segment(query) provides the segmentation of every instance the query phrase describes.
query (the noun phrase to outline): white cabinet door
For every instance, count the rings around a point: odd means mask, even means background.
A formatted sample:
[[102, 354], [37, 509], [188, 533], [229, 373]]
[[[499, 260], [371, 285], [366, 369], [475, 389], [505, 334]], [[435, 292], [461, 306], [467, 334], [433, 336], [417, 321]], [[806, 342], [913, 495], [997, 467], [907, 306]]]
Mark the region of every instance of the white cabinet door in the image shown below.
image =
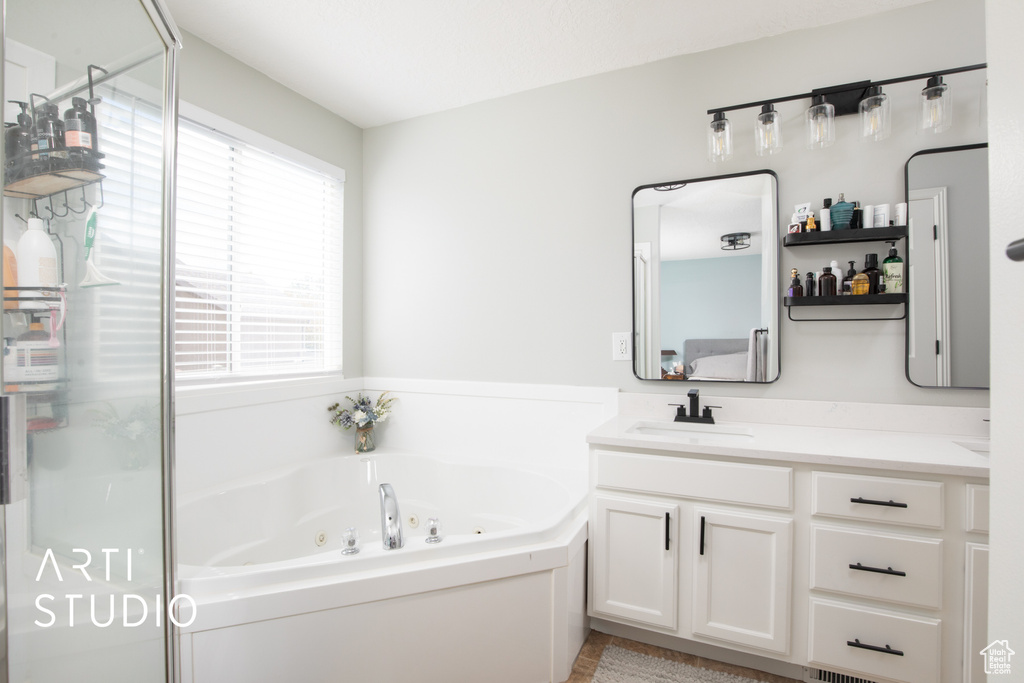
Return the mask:
[[677, 570], [676, 551], [678, 505], [596, 495], [594, 499], [594, 512], [590, 536], [593, 591], [592, 613], [597, 616], [608, 615], [675, 630], [677, 621]]
[[980, 653], [987, 647], [988, 593], [989, 552], [987, 544], [967, 543], [965, 601], [965, 666], [964, 683], [981, 683], [986, 680], [985, 669], [985, 657]]
[[792, 534], [792, 520], [744, 513], [698, 508], [693, 513], [697, 546], [693, 551], [693, 630], [695, 634], [780, 653], [788, 653], [789, 646]]

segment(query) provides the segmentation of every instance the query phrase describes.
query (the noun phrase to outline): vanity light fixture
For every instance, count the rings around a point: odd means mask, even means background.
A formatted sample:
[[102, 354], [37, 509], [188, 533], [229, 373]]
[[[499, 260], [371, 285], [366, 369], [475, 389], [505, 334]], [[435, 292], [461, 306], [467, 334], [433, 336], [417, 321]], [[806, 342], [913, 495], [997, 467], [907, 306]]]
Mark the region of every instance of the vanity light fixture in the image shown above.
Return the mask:
[[771, 102], [762, 106], [761, 112], [757, 117], [757, 123], [755, 127], [755, 151], [758, 156], [765, 156], [775, 154], [782, 150], [782, 137], [781, 118]]
[[708, 159], [713, 162], [725, 161], [731, 158], [733, 151], [731, 125], [723, 112], [715, 112], [707, 134], [707, 141]]
[[720, 249], [731, 251], [745, 249], [751, 247], [750, 239], [751, 235], [747, 232], [739, 232], [737, 233], [732, 233], [721, 236], [722, 245]]
[[952, 121], [952, 110], [950, 89], [948, 85], [943, 82], [942, 76], [933, 76], [927, 80], [926, 86], [921, 92], [921, 109], [920, 128], [922, 132], [940, 133], [950, 128]]
[[889, 98], [882, 90], [881, 86], [875, 85], [869, 87], [866, 96], [859, 102], [859, 110], [861, 125], [861, 138], [866, 141], [880, 141], [888, 138], [891, 132], [891, 118]]
[[[863, 139], [880, 140], [887, 138], [891, 129], [890, 102], [882, 87], [892, 84], [923, 80], [928, 83], [921, 93], [922, 103], [920, 128], [940, 133], [951, 124], [951, 104], [949, 98], [949, 86], [942, 81], [942, 76], [988, 68], [986, 62], [973, 65], [877, 81], [869, 80], [815, 89], [810, 92], [706, 110], [713, 118], [708, 134], [708, 156], [711, 161], [722, 161], [731, 157], [731, 143], [729, 154], [714, 154], [712, 143], [717, 123], [722, 130], [722, 140], [731, 142], [731, 134], [726, 117], [727, 112], [757, 107], [761, 108], [755, 128], [757, 156], [776, 153], [782, 149], [781, 130], [781, 119], [774, 107], [780, 103], [810, 98], [812, 102], [806, 114], [808, 148], [817, 149], [829, 146], [834, 140], [834, 117], [858, 113], [861, 117], [861, 130]], [[827, 107], [818, 108], [828, 104], [833, 108], [832, 117], [828, 118]], [[830, 119], [832, 133], [828, 132]]]
[[812, 99], [812, 105], [807, 109], [805, 117], [807, 139], [806, 143], [807, 149], [819, 149], [830, 146], [835, 142], [835, 106], [827, 101], [824, 94], [817, 94]]

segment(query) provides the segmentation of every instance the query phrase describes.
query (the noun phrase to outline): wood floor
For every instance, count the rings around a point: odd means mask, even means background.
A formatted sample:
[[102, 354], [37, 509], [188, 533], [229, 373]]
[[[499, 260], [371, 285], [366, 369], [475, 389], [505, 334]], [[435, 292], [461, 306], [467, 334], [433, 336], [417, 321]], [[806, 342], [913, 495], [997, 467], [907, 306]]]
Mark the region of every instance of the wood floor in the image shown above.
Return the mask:
[[644, 654], [707, 669], [724, 672], [739, 676], [743, 676], [764, 683], [801, 683], [796, 680], [695, 656], [593, 631], [591, 631], [575, 663], [570, 677], [567, 683], [590, 683], [596, 670], [604, 648], [608, 645], [612, 645]]

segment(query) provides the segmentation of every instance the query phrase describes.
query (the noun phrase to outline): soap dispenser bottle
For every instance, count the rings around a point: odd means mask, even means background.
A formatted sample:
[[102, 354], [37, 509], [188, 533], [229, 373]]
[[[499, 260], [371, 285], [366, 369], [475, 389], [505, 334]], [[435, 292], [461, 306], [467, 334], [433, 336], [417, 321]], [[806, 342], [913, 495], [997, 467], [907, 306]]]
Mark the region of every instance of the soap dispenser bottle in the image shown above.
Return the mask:
[[29, 154], [32, 148], [32, 118], [28, 111], [28, 103], [24, 102], [11, 100], [11, 102], [20, 106], [21, 110], [17, 117], [17, 123], [5, 130], [5, 142], [7, 183], [31, 175]]
[[32, 141], [33, 161], [49, 162], [48, 167], [51, 171], [63, 167], [62, 161], [67, 158], [64, 124], [59, 117], [59, 111], [56, 104], [46, 103], [37, 109], [33, 130]]
[[788, 297], [803, 297], [803, 288], [800, 282], [799, 272], [795, 267], [791, 271], [791, 281], [788, 293]]
[[902, 258], [898, 256], [895, 241], [889, 241], [891, 246], [888, 256], [883, 262], [883, 278], [886, 293], [902, 293], [904, 282], [904, 263]]
[[853, 281], [857, 274], [855, 266], [855, 261], [849, 261], [850, 268], [842, 281], [842, 295], [849, 295], [853, 293], [852, 286]]

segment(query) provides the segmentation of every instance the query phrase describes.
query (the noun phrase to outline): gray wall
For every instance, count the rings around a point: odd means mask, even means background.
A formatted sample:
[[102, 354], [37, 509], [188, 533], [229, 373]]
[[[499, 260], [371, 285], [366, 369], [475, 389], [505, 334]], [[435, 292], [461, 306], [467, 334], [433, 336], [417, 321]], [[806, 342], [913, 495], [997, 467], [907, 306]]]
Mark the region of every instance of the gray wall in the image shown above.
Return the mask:
[[[346, 173], [344, 217], [343, 367], [346, 377], [357, 377], [363, 375], [362, 278], [363, 133], [361, 129], [240, 62], [191, 34], [184, 33], [180, 67], [180, 99], [344, 169]], [[287, 225], [281, 225], [282, 240], [287, 240]]]
[[747, 339], [751, 329], [760, 326], [761, 254], [662, 262], [660, 272], [662, 349], [675, 349], [682, 355], [683, 340], [703, 338], [734, 338]]
[[[736, 156], [725, 164], [711, 165], [705, 158], [706, 109], [864, 79], [883, 79], [985, 61], [983, 0], [937, 0], [927, 3], [821, 29], [799, 32], [587, 78], [365, 131], [365, 368], [367, 375], [615, 386], [627, 391], [678, 392], [678, 385], [636, 381], [629, 362], [611, 360], [609, 334], [631, 330], [630, 192], [643, 184], [767, 168], [778, 172], [781, 213], [787, 219], [795, 203], [845, 195], [866, 204], [895, 203], [903, 196], [903, 165], [912, 153], [927, 147], [985, 141], [984, 72], [950, 77], [958, 114], [953, 128], [938, 139], [924, 140], [912, 130], [921, 82], [885, 88], [896, 104], [892, 139], [869, 145], [856, 141], [856, 117], [839, 118], [837, 144], [819, 152], [804, 151], [801, 142], [804, 102], [781, 103], [786, 147], [779, 156], [759, 160], [752, 151], [754, 109], [733, 114]], [[773, 385], [701, 386], [711, 394], [923, 404], [986, 405], [987, 392], [917, 389], [904, 378], [904, 322], [791, 323], [782, 315], [781, 379]], [[865, 251], [884, 251], [879, 247], [817, 247], [783, 250], [780, 272], [814, 270], [834, 259], [863, 261]], [[836, 49], [839, 33], [850, 48]]]

